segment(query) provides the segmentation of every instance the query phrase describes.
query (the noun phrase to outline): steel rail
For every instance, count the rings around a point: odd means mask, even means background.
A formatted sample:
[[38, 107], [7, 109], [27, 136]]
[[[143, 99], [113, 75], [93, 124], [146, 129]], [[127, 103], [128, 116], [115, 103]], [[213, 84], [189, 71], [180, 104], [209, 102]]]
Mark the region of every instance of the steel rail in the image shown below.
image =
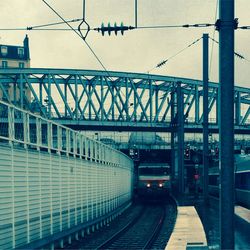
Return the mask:
[[[123, 227], [122, 229], [112, 236], [102, 244], [101, 245], [96, 248], [98, 249], [105, 249], [112, 248], [112, 244], [113, 244], [127, 232], [135, 225], [139, 222], [142, 216], [146, 214], [145, 213], [146, 209], [142, 209], [142, 211], [143, 212], [139, 213], [139, 216], [135, 218]], [[152, 223], [152, 227], [150, 227], [148, 231], [153, 227], [153, 231], [151, 235], [147, 239], [146, 241], [140, 249], [149, 249], [152, 245], [156, 239], [159, 234], [160, 231], [165, 218], [166, 213], [165, 212], [165, 206], [163, 206], [162, 209], [162, 211], [156, 223]]]
[[160, 218], [152, 234], [151, 238], [148, 239], [148, 240], [142, 249], [151, 249], [151, 247], [155, 241], [160, 232], [161, 229], [165, 219], [166, 215], [166, 210], [164, 206], [163, 208], [163, 213], [162, 213]]
[[127, 231], [134, 225], [135, 225], [145, 212], [145, 211], [142, 207], [140, 214], [139, 212], [139, 216], [136, 217], [128, 223], [120, 230], [115, 234], [113, 235], [103, 243], [96, 248], [97, 249], [107, 249], [107, 246], [111, 245], [115, 240], [116, 240], [123, 234]]

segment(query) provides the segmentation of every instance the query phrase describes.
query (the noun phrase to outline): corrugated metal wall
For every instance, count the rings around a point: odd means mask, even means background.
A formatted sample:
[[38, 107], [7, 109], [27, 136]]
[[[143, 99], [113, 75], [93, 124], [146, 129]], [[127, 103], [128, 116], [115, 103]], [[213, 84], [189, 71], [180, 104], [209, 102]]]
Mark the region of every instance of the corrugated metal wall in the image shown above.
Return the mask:
[[100, 217], [114, 210], [131, 199], [132, 163], [122, 155], [117, 154], [116, 164], [112, 164], [108, 162], [80, 159], [82, 158], [66, 155], [61, 155], [57, 153], [43, 152], [38, 150], [26, 149], [22, 147], [10, 146], [6, 143], [5, 145], [0, 145], [0, 249], [9, 249], [23, 246], [29, 243], [68, 229], [84, 223], [88, 224]]

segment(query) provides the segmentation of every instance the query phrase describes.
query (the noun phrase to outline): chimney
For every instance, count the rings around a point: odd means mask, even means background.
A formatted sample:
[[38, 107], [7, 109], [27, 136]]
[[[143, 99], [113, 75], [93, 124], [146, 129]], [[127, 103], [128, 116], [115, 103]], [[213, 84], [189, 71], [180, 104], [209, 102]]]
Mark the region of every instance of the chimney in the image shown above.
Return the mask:
[[29, 39], [27, 33], [26, 36], [23, 42], [23, 44], [27, 54], [27, 59], [30, 60], [29, 44]]

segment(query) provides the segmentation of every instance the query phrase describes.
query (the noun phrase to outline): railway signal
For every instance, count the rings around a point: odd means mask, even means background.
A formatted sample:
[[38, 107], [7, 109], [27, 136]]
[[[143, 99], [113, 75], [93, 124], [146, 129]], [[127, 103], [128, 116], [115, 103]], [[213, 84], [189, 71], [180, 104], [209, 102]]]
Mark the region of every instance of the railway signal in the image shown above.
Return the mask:
[[184, 159], [186, 160], [190, 160], [190, 149], [188, 146], [184, 151]]
[[135, 161], [139, 161], [140, 160], [139, 149], [133, 148], [129, 150], [129, 154], [131, 158]]
[[194, 178], [196, 182], [199, 178], [200, 177], [199, 174], [195, 173], [197, 174], [194, 174]]
[[101, 32], [102, 36], [106, 35], [105, 34], [106, 31], [109, 35], [110, 36], [112, 32], [114, 32], [116, 36], [117, 35], [119, 31], [120, 31], [123, 36], [124, 34], [124, 32], [130, 30], [135, 29], [135, 27], [131, 26], [127, 26], [123, 24], [123, 23], [122, 21], [120, 26], [117, 26], [117, 24], [115, 21], [114, 26], [111, 26], [110, 21], [106, 27], [104, 24], [105, 23], [102, 23], [100, 28], [98, 27], [99, 28], [95, 28], [93, 29], [99, 32]]

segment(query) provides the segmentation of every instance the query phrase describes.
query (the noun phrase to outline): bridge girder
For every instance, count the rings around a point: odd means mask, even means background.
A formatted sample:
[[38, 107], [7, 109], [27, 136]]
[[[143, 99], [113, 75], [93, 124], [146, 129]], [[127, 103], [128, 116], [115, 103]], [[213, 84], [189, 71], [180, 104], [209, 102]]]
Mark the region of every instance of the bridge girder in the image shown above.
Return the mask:
[[[0, 69], [0, 92], [2, 99], [19, 106], [40, 114], [47, 118], [75, 127], [85, 124], [84, 126], [95, 127], [101, 126], [101, 124], [108, 124], [104, 127], [117, 127], [117, 129], [127, 127], [128, 129], [135, 127], [144, 129], [144, 127], [163, 129], [167, 130], [170, 123], [171, 104], [170, 97], [171, 92], [176, 91], [178, 83], [180, 85], [184, 96], [184, 113], [186, 121], [185, 129], [191, 127], [194, 129], [202, 125], [203, 116], [201, 111], [203, 94], [202, 85], [202, 81], [184, 78], [144, 74], [87, 70], [45, 69], [13, 69]], [[250, 125], [249, 119], [250, 111], [250, 88], [235, 87], [235, 96], [234, 100], [235, 106], [235, 123], [236, 127], [245, 131]], [[218, 123], [218, 107], [219, 103], [218, 99], [219, 87], [218, 83], [209, 82], [209, 124], [217, 127]]]

